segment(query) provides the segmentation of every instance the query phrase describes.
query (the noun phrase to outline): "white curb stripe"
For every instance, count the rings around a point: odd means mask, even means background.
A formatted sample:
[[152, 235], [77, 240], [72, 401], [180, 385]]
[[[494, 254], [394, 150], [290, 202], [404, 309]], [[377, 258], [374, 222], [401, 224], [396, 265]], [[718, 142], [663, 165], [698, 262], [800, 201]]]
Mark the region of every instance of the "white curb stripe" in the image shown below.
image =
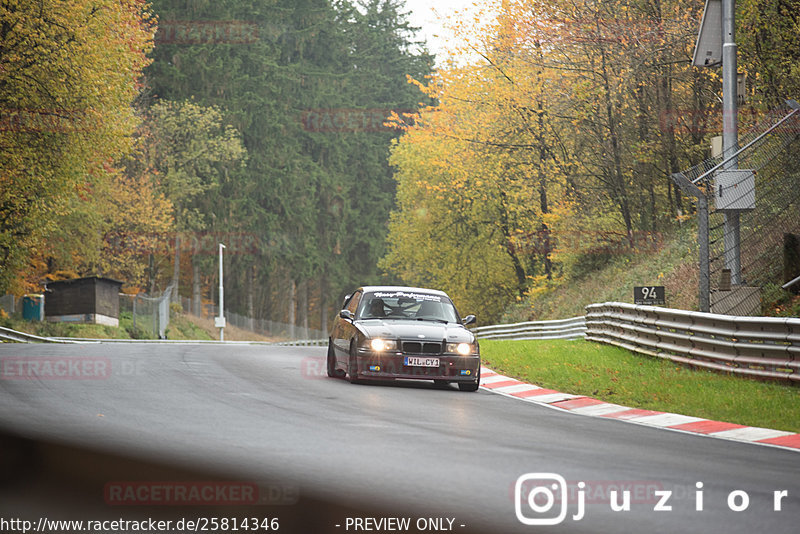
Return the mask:
[[629, 408], [618, 405], [607, 403], [599, 404], [582, 407], [568, 410], [568, 411], [585, 415], [591, 415], [600, 416], [627, 410]]
[[742, 428], [734, 429], [708, 434], [712, 436], [743, 441], [757, 441], [790, 435], [793, 433], [782, 431], [756, 427], [746, 427]]
[[481, 384], [484, 384], [497, 382], [511, 380], [516, 380], [502, 375], [495, 375], [493, 376], [488, 377], [484, 378], [481, 378]]
[[551, 404], [553, 403], [576, 398], [581, 397], [580, 395], [575, 395], [560, 393], [550, 393], [552, 394], [534, 395], [536, 396], [525, 397], [524, 400], [531, 401], [539, 403]]
[[698, 417], [692, 417], [678, 414], [668, 413], [662, 413], [664, 414], [652, 415], [628, 419], [631, 421], [650, 426], [665, 427], [670, 427], [688, 423], [696, 422], [706, 420]]
[[516, 384], [514, 385], [505, 386], [497, 388], [493, 388], [493, 391], [509, 394], [517, 393], [525, 391], [529, 391], [538, 389], [542, 389], [540, 387], [528, 384]]
[[[708, 433], [696, 432], [674, 428], [684, 424], [710, 420], [704, 418], [694, 417], [671, 413], [661, 413], [653, 415], [646, 415], [635, 417], [607, 418], [652, 427], [685, 432], [690, 434], [762, 445], [797, 451], [798, 447], [790, 445], [786, 446], [776, 445], [762, 442], [771, 439], [794, 435], [796, 433], [755, 427], [746, 427], [717, 432]], [[524, 396], [515, 396], [514, 394], [543, 388], [537, 385], [521, 383], [495, 388], [485, 388], [486, 391], [541, 405], [553, 409], [572, 412], [580, 415], [597, 417], [634, 410], [634, 408], [608, 403], [602, 403], [571, 409], [563, 408], [554, 404], [563, 401], [586, 396], [560, 393]], [[480, 384], [514, 380], [518, 380], [498, 374], [487, 368], [482, 367], [482, 374], [489, 375], [482, 379]]]

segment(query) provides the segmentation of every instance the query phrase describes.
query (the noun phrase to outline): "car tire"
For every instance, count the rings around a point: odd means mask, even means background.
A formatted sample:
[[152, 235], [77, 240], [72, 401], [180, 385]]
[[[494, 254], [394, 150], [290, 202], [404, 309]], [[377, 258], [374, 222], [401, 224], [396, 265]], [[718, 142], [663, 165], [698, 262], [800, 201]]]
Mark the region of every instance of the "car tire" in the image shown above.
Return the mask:
[[473, 392], [478, 390], [480, 386], [480, 367], [479, 367], [477, 376], [475, 382], [463, 383], [459, 383], [458, 386], [460, 391]]
[[355, 342], [351, 342], [349, 355], [347, 377], [351, 384], [356, 384], [360, 383], [358, 375], [357, 352], [356, 346]]
[[327, 356], [327, 376], [333, 378], [338, 378], [342, 377], [342, 373], [336, 367], [336, 362], [334, 350], [333, 346], [331, 341], [329, 340]]

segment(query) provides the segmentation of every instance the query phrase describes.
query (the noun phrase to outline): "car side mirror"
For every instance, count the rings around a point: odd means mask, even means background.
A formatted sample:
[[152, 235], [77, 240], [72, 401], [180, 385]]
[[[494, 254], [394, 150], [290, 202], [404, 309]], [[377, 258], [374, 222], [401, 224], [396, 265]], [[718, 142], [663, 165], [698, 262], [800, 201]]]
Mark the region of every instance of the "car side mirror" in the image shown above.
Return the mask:
[[341, 318], [353, 321], [354, 317], [351, 311], [346, 309], [344, 309], [340, 311], [339, 315]]
[[462, 319], [462, 323], [464, 326], [476, 323], [476, 316], [471, 314], [469, 315], [468, 315]]

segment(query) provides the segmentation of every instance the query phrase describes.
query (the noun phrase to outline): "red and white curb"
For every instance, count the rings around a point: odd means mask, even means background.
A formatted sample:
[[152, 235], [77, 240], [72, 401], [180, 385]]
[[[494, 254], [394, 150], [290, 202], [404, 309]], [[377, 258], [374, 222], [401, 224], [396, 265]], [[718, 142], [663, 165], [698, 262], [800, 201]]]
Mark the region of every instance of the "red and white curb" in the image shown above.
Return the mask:
[[678, 414], [631, 408], [606, 402], [586, 396], [567, 394], [526, 383], [516, 379], [498, 374], [487, 367], [482, 367], [480, 384], [483, 389], [502, 395], [559, 409], [582, 415], [621, 420], [648, 426], [692, 433], [717, 438], [773, 446], [800, 451], [800, 434], [782, 431], [715, 421]]

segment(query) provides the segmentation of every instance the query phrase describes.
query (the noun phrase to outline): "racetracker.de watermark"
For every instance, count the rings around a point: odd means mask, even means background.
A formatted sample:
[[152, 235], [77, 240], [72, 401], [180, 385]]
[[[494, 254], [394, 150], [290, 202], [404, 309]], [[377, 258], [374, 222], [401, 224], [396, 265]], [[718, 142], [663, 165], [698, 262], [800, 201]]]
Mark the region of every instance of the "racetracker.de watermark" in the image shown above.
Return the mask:
[[97, 380], [108, 379], [112, 373], [111, 359], [102, 357], [11, 357], [0, 359], [0, 379], [9, 380]]
[[324, 133], [391, 132], [397, 130], [394, 126], [385, 124], [387, 120], [393, 113], [402, 116], [415, 113], [415, 110], [381, 109], [331, 108], [327, 109], [312, 109], [304, 111], [301, 116], [301, 122], [304, 130], [310, 132]]
[[144, 375], [144, 361], [133, 359], [112, 359], [105, 357], [72, 357], [30, 356], [28, 357], [14, 357], [0, 358], [0, 380], [104, 380], [112, 376], [121, 377], [140, 376]]
[[300, 367], [302, 377], [308, 379], [320, 379], [327, 378], [327, 359], [323, 357], [306, 357], [301, 360]]
[[0, 108], [0, 131], [40, 133], [62, 133], [85, 132], [96, 130], [99, 126], [99, 120], [97, 115], [85, 110], [53, 109], [14, 109]]
[[113, 506], [241, 506], [260, 505], [293, 505], [299, 501], [299, 487], [292, 485], [262, 484], [254, 482], [216, 481], [114, 481], [106, 484], [104, 488], [104, 499], [107, 504]]
[[195, 21], [189, 20], [165, 20], [159, 21], [154, 40], [156, 45], [170, 44], [187, 45], [210, 44], [253, 44], [259, 40], [259, 28], [257, 24], [250, 22], [238, 20], [230, 20], [226, 21], [218, 20]]
[[597, 16], [589, 18], [571, 17], [559, 17], [535, 17], [522, 23], [528, 28], [533, 36], [544, 36], [547, 42], [557, 44], [593, 45], [604, 44], [639, 45], [646, 43], [663, 43], [670, 38], [670, 34], [682, 31], [672, 20], [666, 23], [644, 18], [618, 17], [614, 18]]
[[110, 254], [118, 255], [123, 253], [144, 256], [151, 254], [158, 255], [172, 255], [178, 246], [182, 254], [203, 255], [217, 255], [219, 243], [225, 244], [227, 255], [254, 255], [263, 249], [283, 246], [286, 238], [262, 240], [260, 236], [245, 232], [223, 232], [200, 231], [196, 232], [167, 232], [157, 233], [135, 232], [110, 232], [103, 237]]
[[[725, 112], [718, 109], [672, 109], [662, 111], [659, 115], [659, 127], [662, 132], [673, 132], [677, 134], [705, 135], [710, 134], [722, 135], [725, 123]], [[736, 111], [737, 127], [741, 129], [747, 125], [768, 124], [775, 124], [789, 112], [782, 110], [776, 110], [769, 112], [746, 108]], [[793, 133], [800, 133], [800, 127], [798, 121], [794, 120], [785, 122], [780, 126], [778, 131]]]
[[575, 251], [582, 251], [588, 254], [608, 255], [627, 254], [634, 252], [655, 252], [660, 250], [664, 244], [663, 234], [656, 232], [634, 231], [630, 237], [614, 234], [592, 231], [572, 231], [555, 233], [545, 230], [517, 235], [513, 237], [507, 246], [509, 251], [516, 254], [545, 254]]

